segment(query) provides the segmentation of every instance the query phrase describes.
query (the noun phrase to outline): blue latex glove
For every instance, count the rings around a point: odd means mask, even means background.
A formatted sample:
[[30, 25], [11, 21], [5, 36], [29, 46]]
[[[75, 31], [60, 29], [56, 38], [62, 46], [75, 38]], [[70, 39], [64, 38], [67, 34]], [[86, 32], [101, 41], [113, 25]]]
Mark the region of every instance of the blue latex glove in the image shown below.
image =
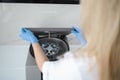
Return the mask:
[[38, 42], [38, 40], [33, 33], [29, 30], [25, 28], [22, 28], [21, 31], [20, 37], [24, 40], [28, 41], [33, 44], [37, 42]]
[[78, 27], [74, 26], [72, 30], [72, 32], [77, 38], [80, 42], [82, 47], [83, 47], [87, 44], [87, 40], [86, 40], [82, 30]]

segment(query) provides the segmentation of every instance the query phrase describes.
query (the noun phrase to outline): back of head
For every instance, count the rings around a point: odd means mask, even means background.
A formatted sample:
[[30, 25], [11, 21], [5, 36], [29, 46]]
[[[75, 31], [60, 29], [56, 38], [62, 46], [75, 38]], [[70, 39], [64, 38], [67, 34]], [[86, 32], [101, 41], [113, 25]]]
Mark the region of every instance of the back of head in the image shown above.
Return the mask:
[[85, 35], [88, 41], [88, 45], [83, 49], [87, 51], [88, 51], [88, 55], [93, 55], [93, 53], [96, 57], [97, 55], [97, 59], [100, 66], [100, 73], [101, 79], [99, 80], [120, 80], [120, 46], [120, 0], [82, 0], [81, 3], [81, 24], [85, 33]]

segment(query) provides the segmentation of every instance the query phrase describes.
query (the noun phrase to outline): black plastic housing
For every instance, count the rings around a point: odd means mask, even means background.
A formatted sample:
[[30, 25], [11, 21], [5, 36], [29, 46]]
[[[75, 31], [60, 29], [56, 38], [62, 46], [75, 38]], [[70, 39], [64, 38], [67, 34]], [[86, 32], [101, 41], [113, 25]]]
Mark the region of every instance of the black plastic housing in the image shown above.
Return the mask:
[[[73, 28], [26, 28], [30, 30], [34, 33], [34, 35], [39, 39], [39, 43], [42, 47], [43, 42], [44, 44], [51, 43], [52, 43], [59, 46], [60, 48], [58, 52], [55, 53], [57, 54], [49, 55], [48, 55], [45, 53], [47, 57], [48, 57], [50, 61], [54, 61], [57, 60], [57, 56], [64, 54], [66, 51], [69, 51], [69, 46], [66, 35], [70, 34], [72, 29]], [[29, 50], [31, 55], [34, 57], [34, 52], [31, 44]], [[42, 50], [45, 51], [45, 49]]]

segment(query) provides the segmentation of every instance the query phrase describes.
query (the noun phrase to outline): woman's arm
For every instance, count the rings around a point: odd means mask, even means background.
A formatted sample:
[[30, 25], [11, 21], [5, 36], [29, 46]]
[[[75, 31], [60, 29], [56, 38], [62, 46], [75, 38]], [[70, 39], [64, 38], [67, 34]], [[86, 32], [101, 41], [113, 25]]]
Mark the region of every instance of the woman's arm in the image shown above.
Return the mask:
[[48, 61], [48, 59], [44, 52], [43, 51], [40, 45], [38, 44], [40, 43], [35, 43], [31, 46], [33, 46], [34, 53], [36, 62], [41, 72], [42, 70], [42, 66], [45, 61]]
[[25, 28], [22, 28], [21, 31], [20, 37], [24, 40], [28, 41], [32, 44], [33, 48], [36, 61], [37, 64], [40, 70], [42, 71], [42, 66], [44, 62], [48, 60], [47, 56], [46, 56], [38, 42], [38, 40], [36, 36], [29, 30]]

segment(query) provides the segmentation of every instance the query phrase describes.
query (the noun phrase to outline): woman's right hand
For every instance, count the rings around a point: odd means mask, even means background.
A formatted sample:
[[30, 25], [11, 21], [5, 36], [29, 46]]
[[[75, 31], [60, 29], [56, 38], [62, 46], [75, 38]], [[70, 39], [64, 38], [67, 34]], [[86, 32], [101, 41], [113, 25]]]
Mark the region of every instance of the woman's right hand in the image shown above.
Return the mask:
[[81, 29], [78, 27], [74, 26], [72, 30], [72, 32], [77, 38], [80, 42], [83, 48], [87, 43], [87, 41], [82, 30], [83, 29]]

